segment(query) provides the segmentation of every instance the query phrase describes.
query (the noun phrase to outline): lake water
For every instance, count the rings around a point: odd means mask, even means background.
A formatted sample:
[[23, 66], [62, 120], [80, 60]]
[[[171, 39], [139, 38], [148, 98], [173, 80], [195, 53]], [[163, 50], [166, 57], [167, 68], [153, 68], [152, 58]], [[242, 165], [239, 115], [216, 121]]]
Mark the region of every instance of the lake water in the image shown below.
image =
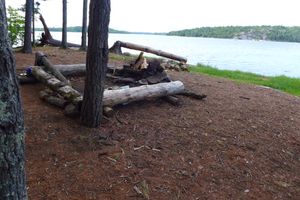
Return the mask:
[[[109, 46], [112, 46], [115, 41], [120, 40], [126, 42], [130, 42], [143, 45], [148, 46], [182, 56], [187, 58], [189, 64], [195, 64], [200, 63], [209, 65], [221, 69], [238, 70], [271, 76], [279, 75], [283, 75], [300, 78], [300, 43], [273, 42], [267, 41], [233, 40], [235, 39], [220, 39], [204, 38], [151, 35], [127, 34], [109, 34]], [[71, 42], [80, 44], [81, 38], [81, 33], [68, 33], [68, 41]], [[61, 39], [61, 33], [57, 32], [52, 32], [53, 37], [57, 39]], [[124, 49], [123, 52], [132, 52], [137, 54], [140, 52]]]

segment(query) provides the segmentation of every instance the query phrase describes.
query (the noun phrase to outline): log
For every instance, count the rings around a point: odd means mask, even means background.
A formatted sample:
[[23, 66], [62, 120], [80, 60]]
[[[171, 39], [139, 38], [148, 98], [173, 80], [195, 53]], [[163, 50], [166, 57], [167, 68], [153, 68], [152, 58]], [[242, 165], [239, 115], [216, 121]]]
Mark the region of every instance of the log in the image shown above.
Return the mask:
[[112, 47], [110, 48], [110, 52], [115, 53], [122, 53], [122, 51], [117, 49], [121, 49], [121, 47], [130, 49], [137, 50], [145, 52], [154, 54], [160, 56], [175, 60], [179, 61], [183, 63], [187, 63], [187, 59], [183, 57], [173, 54], [163, 51], [154, 49], [150, 47], [140, 45], [132, 43], [119, 41], [116, 41]]
[[167, 83], [162, 83], [151, 85], [147, 85], [136, 87], [126, 89], [110, 90], [106, 90], [104, 91], [103, 100], [103, 105], [108, 106], [112, 106], [120, 104], [128, 103], [141, 100], [148, 99], [156, 98], [180, 93], [184, 91], [184, 86], [182, 82], [180, 81], [176, 81]]
[[37, 83], [37, 81], [34, 77], [25, 75], [21, 75], [19, 74], [18, 73], [17, 78], [20, 84], [28, 84]]
[[[155, 85], [146, 85], [137, 87], [121, 89], [113, 90], [105, 90], [103, 96], [103, 106], [111, 107], [115, 105], [133, 102], [142, 100], [146, 99], [155, 98], [182, 93], [184, 90], [184, 84], [180, 81], [174, 81], [174, 82], [154, 84]], [[44, 83], [50, 88], [62, 96], [68, 101], [75, 105], [80, 109], [80, 107], [82, 100], [82, 95], [76, 90], [69, 85], [67, 85], [59, 80], [57, 78], [43, 70], [42, 67], [36, 66], [32, 68], [32, 73], [36, 79]]]
[[[40, 41], [42, 45], [50, 45], [58, 47], [61, 47], [61, 43], [63, 43], [59, 40], [53, 39], [53, 38], [45, 21], [42, 15], [40, 15], [40, 21], [42, 22], [44, 30], [44, 33], [42, 33], [42, 37], [41, 37]], [[81, 47], [81, 45], [72, 43], [67, 43], [68, 47]]]
[[86, 64], [73, 64], [71, 65], [54, 65], [54, 67], [60, 71], [64, 76], [81, 76], [85, 75], [86, 71]]
[[103, 108], [103, 114], [107, 117], [112, 117], [113, 115], [113, 109], [111, 107], [105, 106]]
[[74, 89], [69, 85], [66, 84], [62, 82], [54, 76], [46, 72], [43, 68], [38, 66], [34, 66], [32, 69], [32, 73], [35, 78], [39, 81], [43, 83], [51, 89], [59, 94], [64, 97], [67, 101], [77, 104], [80, 100], [77, 98], [82, 98], [81, 93]]
[[[53, 67], [59, 71], [63, 76], [84, 76], [86, 72], [86, 65], [84, 64], [72, 64], [70, 65], [53, 65]], [[22, 73], [18, 75], [18, 79], [20, 84], [29, 84], [36, 83], [39, 81], [36, 79], [32, 76], [27, 75], [23, 75], [23, 73]], [[109, 71], [114, 71], [112, 70], [113, 66], [111, 65], [107, 67], [112, 69]], [[34, 68], [36, 66], [30, 66], [30, 68]], [[107, 74], [108, 78], [109, 76], [111, 75]], [[127, 79], [122, 80], [126, 82], [126, 80]], [[128, 78], [127, 81], [131, 82], [130, 81]], [[114, 77], [110, 77], [113, 78], [114, 80]], [[121, 80], [120, 80], [121, 82], [123, 81]]]
[[166, 96], [162, 98], [164, 100], [174, 106], [180, 106], [181, 104], [180, 100], [176, 97], [174, 96]]
[[179, 93], [178, 94], [178, 95], [182, 95], [185, 96], [199, 100], [202, 100], [206, 98], [208, 96], [204, 94], [198, 94], [194, 92], [187, 90], [185, 90]]
[[124, 83], [126, 84], [131, 83], [135, 83], [138, 82], [134, 79], [129, 77], [127, 78], [126, 78], [119, 76], [115, 76], [110, 74], [106, 74], [106, 77], [109, 78], [113, 80], [113, 82], [118, 83]]
[[70, 84], [69, 82], [56, 67], [52, 65], [52, 64], [47, 58], [45, 54], [41, 52], [36, 52], [35, 57], [35, 64], [39, 66], [45, 66], [45, 68], [49, 71], [61, 81], [65, 83], [66, 84]]

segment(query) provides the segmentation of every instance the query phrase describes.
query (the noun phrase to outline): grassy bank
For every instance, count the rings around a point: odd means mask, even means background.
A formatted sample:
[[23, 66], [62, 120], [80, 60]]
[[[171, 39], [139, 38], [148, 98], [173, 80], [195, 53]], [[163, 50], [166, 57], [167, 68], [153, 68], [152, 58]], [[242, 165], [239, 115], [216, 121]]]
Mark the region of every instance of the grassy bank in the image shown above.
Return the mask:
[[265, 86], [280, 90], [288, 93], [293, 95], [300, 96], [300, 79], [296, 78], [290, 78], [285, 76], [281, 76], [271, 77], [263, 76], [252, 73], [243, 72], [239, 71], [221, 70], [211, 67], [202, 65], [198, 65], [194, 67], [190, 67], [190, 72], [205, 74], [214, 76], [219, 77], [227, 78], [238, 82], [247, 83]]

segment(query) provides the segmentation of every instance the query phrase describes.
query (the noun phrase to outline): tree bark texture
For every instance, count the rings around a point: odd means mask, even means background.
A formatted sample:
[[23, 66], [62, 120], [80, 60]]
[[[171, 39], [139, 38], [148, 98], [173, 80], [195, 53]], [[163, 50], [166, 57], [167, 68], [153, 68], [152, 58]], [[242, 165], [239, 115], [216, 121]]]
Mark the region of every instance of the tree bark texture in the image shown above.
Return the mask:
[[82, 29], [82, 35], [81, 46], [81, 50], [87, 51], [86, 50], [87, 46], [86, 42], [87, 44], [87, 10], [88, 0], [83, 0], [83, 14]]
[[32, 20], [33, 6], [32, 8], [33, 3], [31, 2], [34, 0], [26, 0], [25, 18], [25, 28], [24, 41], [23, 52], [26, 53], [32, 53], [31, 33], [31, 24]]
[[81, 123], [89, 127], [98, 127], [102, 118], [102, 103], [107, 64], [108, 60], [108, 29], [110, 17], [110, 0], [90, 0], [90, 15], [88, 33], [89, 38], [88, 41], [88, 48], [86, 61], [87, 67], [83, 101], [81, 111]]
[[33, 8], [32, 15], [32, 45], [35, 46], [35, 0], [32, 0], [32, 10]]
[[24, 132], [23, 115], [21, 106], [21, 102], [18, 85], [15, 73], [15, 60], [9, 41], [7, 31], [5, 4], [5, 1], [0, 1], [0, 86], [1, 84], [0, 91], [0, 200], [23, 200], [27, 198], [24, 160], [25, 162], [24, 149]]
[[63, 18], [62, 33], [62, 48], [64, 48], [64, 49], [68, 48], [67, 41], [67, 0], [63, 0]]

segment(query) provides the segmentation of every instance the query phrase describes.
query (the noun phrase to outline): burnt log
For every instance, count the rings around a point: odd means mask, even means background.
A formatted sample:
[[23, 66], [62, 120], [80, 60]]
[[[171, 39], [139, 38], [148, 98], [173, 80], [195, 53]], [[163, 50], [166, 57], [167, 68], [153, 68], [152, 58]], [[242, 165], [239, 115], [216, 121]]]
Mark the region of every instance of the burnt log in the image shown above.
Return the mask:
[[122, 54], [121, 47], [130, 49], [137, 50], [145, 52], [154, 54], [160, 56], [175, 60], [176, 60], [183, 63], [187, 63], [187, 59], [181, 56], [180, 56], [163, 51], [151, 48], [151, 47], [144, 46], [132, 43], [119, 41], [116, 41], [112, 47], [111, 46], [110, 51], [111, 53]]

